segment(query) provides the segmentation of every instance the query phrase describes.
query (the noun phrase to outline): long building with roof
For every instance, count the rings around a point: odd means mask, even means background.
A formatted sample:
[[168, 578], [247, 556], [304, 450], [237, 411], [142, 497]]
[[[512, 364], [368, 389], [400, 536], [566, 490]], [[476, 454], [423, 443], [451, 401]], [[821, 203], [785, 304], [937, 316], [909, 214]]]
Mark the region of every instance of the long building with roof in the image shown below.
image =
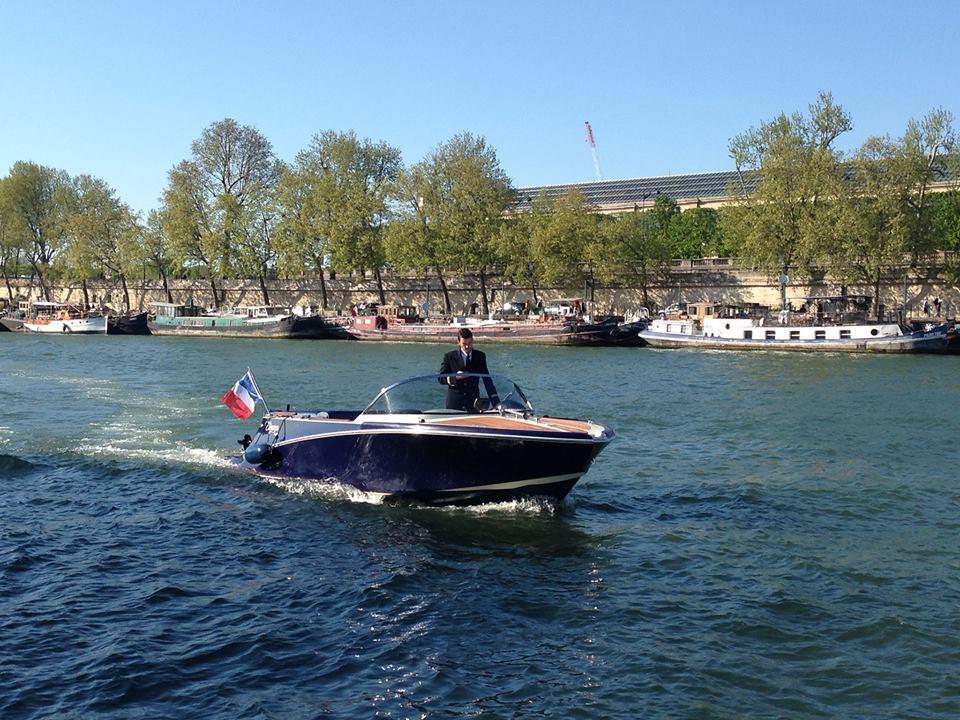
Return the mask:
[[[532, 186], [517, 188], [517, 211], [529, 210], [534, 199], [543, 194], [555, 201], [572, 190], [579, 190], [590, 204], [598, 208], [600, 213], [613, 214], [645, 210], [652, 207], [657, 195], [665, 195], [676, 201], [682, 210], [694, 207], [717, 207], [731, 202], [733, 189], [741, 186], [741, 176], [736, 170], [706, 173], [677, 175], [607, 181], [602, 181], [556, 185]], [[755, 189], [755, 183], [746, 175], [742, 177], [748, 191]]]
[[[735, 170], [704, 173], [662, 176], [621, 180], [588, 182], [556, 185], [529, 186], [517, 188], [516, 211], [529, 210], [534, 199], [543, 194], [553, 201], [573, 190], [579, 190], [590, 204], [603, 214], [620, 214], [628, 212], [640, 212], [652, 208], [656, 197], [663, 194], [675, 201], [682, 210], [705, 207], [719, 207], [733, 202], [737, 194], [754, 192], [759, 177], [754, 173], [741, 174]], [[943, 167], [933, 168], [936, 179], [928, 189], [934, 193], [957, 189], [957, 180]]]

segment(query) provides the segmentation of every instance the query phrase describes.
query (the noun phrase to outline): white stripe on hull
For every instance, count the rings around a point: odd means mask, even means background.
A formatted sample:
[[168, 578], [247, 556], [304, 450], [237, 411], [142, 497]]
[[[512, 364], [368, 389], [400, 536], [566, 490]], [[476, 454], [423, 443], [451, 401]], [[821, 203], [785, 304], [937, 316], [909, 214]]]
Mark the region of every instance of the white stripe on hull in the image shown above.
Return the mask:
[[519, 481], [462, 487], [437, 490], [432, 492], [455, 493], [467, 493], [479, 491], [495, 491], [512, 490], [529, 487], [565, 482], [578, 479], [580, 474], [572, 474], [528, 479]]
[[[411, 432], [410, 425], [403, 425], [397, 428], [358, 429], [354, 428], [341, 432], [327, 432], [284, 439], [273, 443], [273, 447], [282, 447], [305, 441], [314, 441], [332, 437], [389, 434], [400, 434], [410, 436], [463, 437], [471, 437], [489, 440], [495, 439], [521, 440], [536, 443], [563, 443], [586, 444], [592, 445], [601, 442], [606, 443], [612, 438], [605, 440], [593, 437], [564, 437], [560, 436], [550, 437], [522, 435], [511, 433], [483, 432], [472, 432], [468, 430], [435, 430], [426, 426], [418, 427], [416, 432]], [[557, 430], [547, 430], [558, 434], [564, 432]]]

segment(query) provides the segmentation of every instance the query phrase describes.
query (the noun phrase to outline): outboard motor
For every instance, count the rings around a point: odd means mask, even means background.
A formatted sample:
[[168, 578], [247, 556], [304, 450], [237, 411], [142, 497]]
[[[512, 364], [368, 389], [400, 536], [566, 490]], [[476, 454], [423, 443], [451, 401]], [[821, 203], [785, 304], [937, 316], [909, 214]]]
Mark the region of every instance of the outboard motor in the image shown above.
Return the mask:
[[258, 465], [269, 464], [279, 461], [280, 457], [272, 445], [265, 443], [262, 443], [246, 448], [243, 454], [245, 461], [253, 465]]

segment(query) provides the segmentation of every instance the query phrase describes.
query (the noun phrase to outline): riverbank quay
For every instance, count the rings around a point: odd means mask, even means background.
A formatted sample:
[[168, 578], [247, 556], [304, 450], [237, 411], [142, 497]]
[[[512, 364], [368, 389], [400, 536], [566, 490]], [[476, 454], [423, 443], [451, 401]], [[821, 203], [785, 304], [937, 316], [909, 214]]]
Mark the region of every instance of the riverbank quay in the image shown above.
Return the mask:
[[[651, 304], [650, 310], [688, 302], [757, 303], [778, 309], [785, 294], [789, 299], [808, 296], [848, 294], [874, 296], [874, 287], [839, 281], [822, 268], [806, 279], [792, 269], [781, 287], [780, 279], [744, 266], [730, 257], [671, 261], [668, 271], [651, 282], [645, 296], [644, 289], [625, 283], [586, 282], [578, 287], [533, 288], [488, 278], [488, 311], [493, 314], [506, 303], [520, 300], [533, 302], [534, 294], [546, 305], [560, 298], [580, 296], [589, 301], [594, 314], [629, 316], [639, 308]], [[349, 316], [351, 305], [380, 301], [378, 285], [372, 273], [326, 273], [324, 279], [270, 280], [266, 286], [271, 302], [265, 303], [259, 281], [226, 280], [222, 285], [222, 306], [268, 304], [306, 307], [328, 316]], [[944, 270], [946, 262], [955, 260], [957, 253], [940, 253], [922, 262], [893, 269], [880, 282], [880, 302], [889, 314], [904, 311], [905, 320], [953, 320], [960, 312], [960, 290], [948, 283]], [[425, 317], [445, 314], [444, 299], [437, 278], [384, 271], [382, 277], [386, 304], [416, 306]], [[469, 273], [448, 278], [452, 315], [468, 315], [472, 309], [481, 314], [483, 307], [479, 277]], [[174, 302], [210, 307], [215, 305], [209, 283], [204, 280], [171, 280], [168, 288]], [[160, 282], [128, 283], [132, 310], [143, 310], [169, 299]], [[88, 293], [101, 305], [120, 308], [121, 295], [114, 283], [87, 281]], [[38, 299], [39, 288], [27, 278], [12, 279], [7, 294], [21, 300]], [[57, 302], [78, 302], [84, 297], [80, 286], [54, 284], [53, 293]]]
[[485, 347], [489, 366], [517, 378], [539, 407], [609, 423], [618, 436], [561, 505], [501, 504], [460, 511], [372, 504], [330, 485], [273, 482], [233, 472], [226, 459], [249, 427], [219, 402], [224, 392], [250, 365], [271, 407], [350, 407], [398, 378], [436, 370], [443, 350], [436, 346], [126, 337], [106, 353], [98, 336], [59, 342], [26, 334], [0, 351], [0, 527], [5, 528], [0, 601], [0, 664], [7, 672], [0, 699], [2, 717], [207, 717], [216, 720], [263, 714], [279, 717], [552, 716], [569, 707], [582, 717], [718, 717], [841, 717], [954, 719], [960, 711], [952, 680], [960, 673], [960, 640], [953, 626], [960, 587], [954, 471], [960, 452], [950, 441], [928, 450], [960, 422], [960, 384], [952, 357], [688, 353], [608, 348], [601, 363], [590, 348]]

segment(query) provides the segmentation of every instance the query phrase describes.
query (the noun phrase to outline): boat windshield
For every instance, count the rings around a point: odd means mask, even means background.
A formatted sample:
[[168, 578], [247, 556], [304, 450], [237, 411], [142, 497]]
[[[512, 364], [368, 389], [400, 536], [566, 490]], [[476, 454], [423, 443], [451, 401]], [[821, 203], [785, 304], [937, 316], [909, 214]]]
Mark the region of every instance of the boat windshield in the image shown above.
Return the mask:
[[523, 392], [513, 381], [504, 376], [463, 373], [457, 375], [431, 375], [412, 378], [383, 389], [362, 414], [439, 414], [463, 412], [446, 408], [448, 378], [452, 378], [471, 387], [476, 395], [474, 405], [475, 412], [490, 412], [509, 411], [521, 413], [533, 413], [533, 408]]

